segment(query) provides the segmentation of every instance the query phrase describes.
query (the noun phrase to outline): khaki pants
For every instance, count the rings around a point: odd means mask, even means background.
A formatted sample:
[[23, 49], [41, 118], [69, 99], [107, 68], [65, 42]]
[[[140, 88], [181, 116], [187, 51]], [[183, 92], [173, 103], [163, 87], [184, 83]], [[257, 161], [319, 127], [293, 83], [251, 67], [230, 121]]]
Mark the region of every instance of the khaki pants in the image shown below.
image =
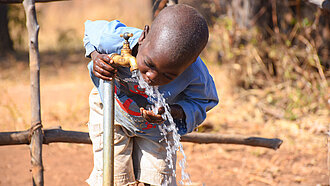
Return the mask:
[[[131, 133], [118, 123], [115, 123], [114, 146], [115, 159], [114, 167], [115, 185], [121, 186], [124, 185], [133, 184], [139, 182], [147, 183], [153, 185], [164, 185], [166, 178], [170, 177], [172, 170], [170, 169], [165, 161], [166, 157], [166, 149], [167, 144], [163, 141], [158, 143], [148, 139], [139, 137]], [[103, 113], [103, 106], [100, 99], [99, 94], [96, 88], [91, 91], [89, 99], [90, 108], [89, 125], [88, 123], [90, 137], [93, 143], [94, 163], [94, 167], [90, 177], [86, 181], [89, 185], [96, 186], [101, 186], [103, 178]], [[166, 185], [177, 185], [174, 177], [170, 183], [166, 182]], [[176, 155], [173, 159], [175, 170]]]

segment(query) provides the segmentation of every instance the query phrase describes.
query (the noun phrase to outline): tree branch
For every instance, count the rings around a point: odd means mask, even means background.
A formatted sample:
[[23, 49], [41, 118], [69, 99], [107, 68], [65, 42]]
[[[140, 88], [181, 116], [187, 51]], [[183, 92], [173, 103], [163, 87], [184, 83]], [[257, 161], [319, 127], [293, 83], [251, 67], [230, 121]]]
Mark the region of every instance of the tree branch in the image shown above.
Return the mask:
[[[261, 147], [270, 148], [275, 150], [279, 148], [283, 141], [279, 139], [275, 138], [269, 139], [270, 138], [252, 137], [248, 137], [237, 135], [207, 134], [209, 133], [191, 133], [181, 137], [181, 141], [184, 142], [201, 143], [208, 144], [212, 143], [225, 144], [236, 144], [254, 146]], [[59, 127], [51, 129], [44, 129], [44, 138], [43, 140], [44, 144], [54, 143], [57, 142], [75, 143], [92, 144], [88, 133], [84, 132], [72, 131], [67, 131], [63, 130]], [[28, 137], [29, 131], [20, 131], [16, 132], [0, 132], [0, 146], [6, 145], [10, 145], [29, 144]]]
[[181, 137], [181, 141], [184, 142], [202, 143], [207, 144], [213, 143], [226, 144], [237, 144], [244, 145], [261, 147], [270, 148], [276, 150], [280, 147], [283, 142], [283, 141], [277, 138], [271, 138], [253, 137], [249, 137], [238, 135], [213, 134], [207, 133], [191, 133]]

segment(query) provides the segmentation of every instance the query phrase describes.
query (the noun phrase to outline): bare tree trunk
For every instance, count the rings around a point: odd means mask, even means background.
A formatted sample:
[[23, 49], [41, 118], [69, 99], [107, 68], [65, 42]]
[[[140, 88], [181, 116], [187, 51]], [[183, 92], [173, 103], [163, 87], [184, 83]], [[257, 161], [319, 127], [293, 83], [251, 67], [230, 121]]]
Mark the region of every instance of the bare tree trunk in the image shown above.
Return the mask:
[[8, 10], [8, 6], [6, 4], [2, 4], [0, 3], [0, 41], [0, 56], [3, 56], [9, 53], [13, 52], [13, 44], [9, 34], [8, 23], [8, 18], [7, 14]]
[[31, 112], [32, 116], [31, 118], [31, 122], [30, 137], [31, 135], [30, 150], [31, 155], [32, 173], [33, 185], [43, 186], [44, 182], [43, 175], [42, 152], [43, 137], [41, 121], [40, 100], [40, 59], [38, 47], [38, 38], [39, 26], [37, 22], [35, 6], [35, 0], [24, 0], [23, 4], [26, 14], [26, 23], [28, 31], [29, 37], [29, 53], [30, 71], [31, 93]]

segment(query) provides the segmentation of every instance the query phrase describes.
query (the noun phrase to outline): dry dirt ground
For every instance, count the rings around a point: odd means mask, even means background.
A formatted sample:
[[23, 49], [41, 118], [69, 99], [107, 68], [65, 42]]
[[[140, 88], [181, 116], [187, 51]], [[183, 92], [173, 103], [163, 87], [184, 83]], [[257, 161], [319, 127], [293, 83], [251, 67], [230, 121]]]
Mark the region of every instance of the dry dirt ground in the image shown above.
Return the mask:
[[[329, 121], [328, 115], [318, 116], [312, 114], [295, 121], [280, 120], [265, 116], [256, 106], [258, 101], [251, 97], [235, 92], [231, 81], [227, 75], [228, 69], [213, 65], [208, 65], [209, 69], [215, 80], [221, 102], [217, 107], [210, 112], [200, 131], [204, 130], [215, 133], [224, 134], [240, 134], [248, 136], [259, 136], [271, 138], [281, 138], [284, 142], [278, 151], [262, 148], [236, 145], [210, 144], [205, 145], [188, 143], [183, 144], [187, 159], [186, 171], [190, 174], [193, 185], [227, 185], [231, 186], [242, 185], [329, 185], [328, 152], [328, 139], [325, 133], [328, 129]], [[83, 52], [79, 52], [68, 55], [59, 56], [55, 54], [42, 54], [41, 85], [42, 121], [45, 128], [61, 125], [64, 130], [72, 130], [87, 131], [88, 111], [88, 94], [92, 87], [86, 68], [87, 60], [83, 58]], [[1, 63], [0, 80], [0, 131], [28, 130], [30, 118], [29, 89], [29, 78], [27, 60], [27, 55], [23, 56], [17, 59], [11, 59], [17, 62], [11, 66]], [[59, 144], [43, 145], [43, 158], [45, 186], [60, 186], [87, 185], [84, 181], [88, 178], [93, 166], [91, 145], [67, 144]], [[18, 146], [0, 146], [0, 185], [7, 186], [32, 185], [30, 169], [30, 159], [28, 145]], [[180, 181], [180, 168], [177, 175]]]

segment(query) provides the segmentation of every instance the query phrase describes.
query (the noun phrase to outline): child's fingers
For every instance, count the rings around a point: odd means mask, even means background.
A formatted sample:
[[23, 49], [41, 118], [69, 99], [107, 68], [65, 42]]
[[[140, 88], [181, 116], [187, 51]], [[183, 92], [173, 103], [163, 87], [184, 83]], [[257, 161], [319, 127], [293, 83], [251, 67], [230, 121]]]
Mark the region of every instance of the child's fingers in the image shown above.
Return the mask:
[[104, 61], [108, 63], [110, 62], [110, 57], [107, 55], [101, 55], [101, 57], [100, 58]]
[[98, 60], [97, 59], [97, 64], [99, 67], [108, 71], [113, 71], [116, 69], [111, 65], [111, 61], [113, 64], [113, 62], [114, 61], [110, 60], [110, 63], [104, 62], [106, 61]]
[[158, 110], [158, 114], [161, 115], [165, 112], [165, 108], [164, 107], [160, 107]]
[[142, 117], [146, 119], [148, 122], [153, 123], [160, 123], [164, 121], [161, 115], [157, 114], [157, 115], [155, 114], [151, 111], [145, 110], [144, 108], [140, 108], [140, 110]]
[[[101, 55], [94, 60], [93, 67], [93, 72], [95, 76], [105, 80], [108, 80], [114, 77], [115, 77], [116, 73], [117, 73], [117, 69], [113, 67], [109, 64], [106, 62], [102, 60], [104, 59]], [[112, 60], [109, 59], [111, 63]]]
[[93, 71], [94, 75], [99, 78], [105, 80], [111, 81], [112, 79], [112, 77], [107, 77], [102, 75], [96, 71]]
[[96, 65], [94, 68], [94, 70], [103, 76], [110, 77], [116, 76], [115, 75], [117, 71], [116, 69], [115, 71], [115, 69], [111, 71], [105, 70], [106, 69], [99, 67], [101, 66]]
[[154, 120], [162, 120], [162, 116], [159, 114], [155, 114], [154, 112], [146, 110], [145, 112], [148, 117]]
[[116, 64], [111, 58], [108, 64], [111, 66], [111, 67], [115, 69], [119, 67], [121, 65]]
[[116, 70], [116, 67], [114, 65], [113, 60], [110, 60], [109, 62], [102, 60], [104, 59], [97, 58], [94, 62], [95, 63], [94, 65], [107, 71], [112, 72]]

